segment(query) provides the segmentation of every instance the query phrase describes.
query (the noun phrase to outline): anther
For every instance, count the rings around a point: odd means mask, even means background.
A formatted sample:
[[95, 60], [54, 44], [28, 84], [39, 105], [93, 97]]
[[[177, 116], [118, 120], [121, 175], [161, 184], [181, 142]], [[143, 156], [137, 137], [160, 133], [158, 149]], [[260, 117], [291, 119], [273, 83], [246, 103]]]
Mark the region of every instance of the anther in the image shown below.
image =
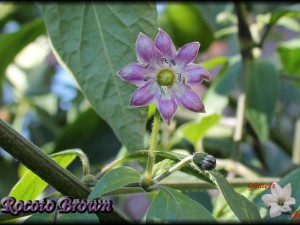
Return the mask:
[[167, 86], [161, 86], [161, 89], [164, 94], [167, 94], [167, 90], [168, 90]]
[[164, 62], [164, 63], [168, 64], [169, 62], [167, 58], [166, 57], [162, 57], [162, 59]]
[[176, 63], [174, 59], [170, 59], [171, 62], [175, 67]]
[[144, 78], [144, 81], [148, 81], [150, 78], [150, 76], [148, 76]]
[[144, 68], [148, 68], [149, 67], [149, 63], [146, 63], [144, 66]]
[[186, 80], [185, 81], [185, 77], [182, 77], [182, 83], [185, 84]]
[[182, 74], [180, 72], [178, 75], [178, 81], [181, 81], [182, 78]]

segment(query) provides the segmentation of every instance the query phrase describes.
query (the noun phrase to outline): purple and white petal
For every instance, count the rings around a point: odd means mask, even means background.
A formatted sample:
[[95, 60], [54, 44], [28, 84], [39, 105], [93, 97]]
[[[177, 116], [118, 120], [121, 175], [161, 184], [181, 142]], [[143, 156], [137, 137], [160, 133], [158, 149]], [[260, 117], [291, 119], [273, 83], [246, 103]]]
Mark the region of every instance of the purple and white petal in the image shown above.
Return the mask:
[[167, 33], [163, 30], [159, 28], [159, 32], [155, 39], [154, 43], [159, 50], [164, 54], [162, 55], [170, 59], [175, 59], [176, 55], [176, 49], [171, 39]]
[[262, 196], [262, 199], [267, 206], [271, 206], [273, 204], [277, 204], [277, 199], [275, 199], [273, 195], [269, 194], [266, 194]]
[[136, 42], [136, 46], [137, 58], [139, 62], [143, 63], [147, 63], [154, 67], [154, 68], [158, 68], [162, 66], [162, 54], [157, 48], [154, 44], [152, 40], [146, 35], [142, 33], [140, 33], [138, 37]]
[[157, 83], [153, 80], [148, 80], [145, 85], [139, 88], [132, 96], [130, 100], [130, 107], [137, 107], [144, 106], [148, 105], [155, 99], [156, 95], [160, 93], [160, 89]]
[[175, 94], [178, 105], [182, 106], [191, 111], [196, 112], [205, 112], [205, 108], [202, 102], [197, 94], [193, 91], [188, 86], [183, 84], [180, 82], [176, 82], [172, 87], [173, 90]]
[[283, 192], [284, 196], [282, 196], [286, 199], [289, 199], [287, 198], [291, 197], [291, 183], [289, 183], [283, 188]]
[[274, 197], [278, 199], [279, 198], [284, 198], [283, 190], [279, 185], [278, 183], [274, 182], [275, 185], [274, 186], [276, 187], [272, 188], [271, 187], [271, 192]]
[[270, 215], [270, 218], [273, 218], [279, 216], [281, 213], [280, 208], [282, 208], [278, 205], [272, 205], [270, 209], [270, 213], [269, 211]]
[[200, 43], [198, 42], [193, 42], [185, 45], [179, 49], [175, 60], [176, 62], [176, 66], [177, 68], [181, 68], [186, 65], [193, 62], [197, 56], [199, 51]]
[[194, 64], [188, 64], [190, 65], [186, 65], [182, 70], [182, 73], [186, 80], [186, 83], [191, 84], [197, 84], [202, 83], [203, 80], [210, 80], [211, 76], [209, 72], [202, 67], [198, 65]]
[[156, 101], [157, 108], [159, 111], [164, 121], [166, 121], [170, 126], [170, 123], [173, 118], [178, 107], [176, 102], [175, 97], [172, 90], [170, 89], [166, 92], [168, 93], [163, 93], [162, 91], [161, 95], [157, 96]]
[[150, 77], [150, 78], [154, 76], [154, 71], [151, 67], [145, 68], [145, 65], [141, 63], [137, 63], [135, 64], [129, 64], [122, 69], [117, 74], [120, 78], [133, 84], [139, 86], [141, 86], [145, 84], [145, 78]]

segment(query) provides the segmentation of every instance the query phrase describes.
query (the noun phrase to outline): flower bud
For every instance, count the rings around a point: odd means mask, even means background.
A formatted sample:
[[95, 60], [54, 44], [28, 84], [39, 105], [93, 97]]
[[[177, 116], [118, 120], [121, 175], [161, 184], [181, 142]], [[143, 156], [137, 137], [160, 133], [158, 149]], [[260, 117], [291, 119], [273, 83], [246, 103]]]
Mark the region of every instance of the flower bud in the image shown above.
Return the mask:
[[193, 157], [193, 161], [196, 165], [204, 170], [213, 170], [216, 166], [216, 159], [211, 155], [209, 155], [205, 153], [195, 153]]

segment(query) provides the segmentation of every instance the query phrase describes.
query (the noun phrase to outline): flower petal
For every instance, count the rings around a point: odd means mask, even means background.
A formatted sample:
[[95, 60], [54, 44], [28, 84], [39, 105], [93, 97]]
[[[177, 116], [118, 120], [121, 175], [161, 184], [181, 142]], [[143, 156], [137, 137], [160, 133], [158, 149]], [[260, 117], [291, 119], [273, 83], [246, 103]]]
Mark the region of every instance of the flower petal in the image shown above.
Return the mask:
[[273, 196], [277, 199], [279, 198], [283, 198], [284, 197], [282, 188], [280, 187], [278, 183], [274, 182], [275, 185], [274, 186], [276, 187], [272, 188], [271, 187], [271, 192]]
[[262, 199], [267, 206], [271, 206], [273, 204], [278, 204], [276, 203], [277, 201], [274, 197], [274, 196], [270, 194], [266, 194], [262, 196]]
[[173, 90], [175, 94], [178, 105], [182, 106], [194, 112], [205, 112], [205, 108], [203, 104], [198, 95], [187, 86], [180, 82], [176, 82], [172, 87]]
[[136, 43], [136, 49], [138, 61], [142, 63], [148, 63], [156, 68], [161, 66], [162, 64], [162, 54], [157, 48], [154, 44], [152, 40], [146, 35], [142, 33], [141, 32], [138, 36]]
[[284, 204], [285, 205], [281, 206], [280, 211], [283, 212], [288, 212], [292, 210], [288, 204], [284, 203]]
[[170, 126], [170, 123], [173, 118], [178, 107], [177, 105], [173, 91], [170, 89], [169, 88], [166, 94], [163, 93], [159, 96], [158, 96], [156, 100], [157, 108], [159, 111], [164, 121], [166, 121]]
[[291, 190], [292, 192], [291, 187], [291, 183], [289, 183], [283, 188], [283, 192], [284, 196], [282, 196], [286, 199], [289, 199], [287, 198], [291, 197]]
[[168, 57], [170, 59], [175, 59], [176, 55], [176, 49], [171, 39], [167, 33], [163, 30], [159, 28], [159, 32], [155, 39], [154, 43], [158, 49], [162, 52], [164, 56]]
[[195, 59], [197, 57], [200, 45], [200, 43], [198, 42], [193, 42], [185, 45], [179, 49], [176, 58], [176, 65], [178, 68], [187, 65], [188, 63], [192, 63]]
[[273, 218], [279, 216], [281, 213], [280, 208], [282, 208], [278, 205], [272, 205], [270, 209], [270, 218]]
[[118, 76], [122, 79], [138, 86], [141, 86], [145, 84], [145, 78], [148, 76], [152, 77], [154, 72], [154, 71], [151, 67], [145, 68], [145, 64], [139, 63], [137, 64], [130, 64], [125, 66], [122, 70], [117, 73]]
[[202, 67], [198, 65], [194, 64], [190, 64], [186, 66], [182, 69], [183, 76], [186, 78], [186, 83], [191, 84], [195, 84], [200, 83], [204, 80], [202, 79], [209, 80], [210, 80], [211, 76], [209, 72]]
[[294, 204], [295, 204], [295, 198], [291, 197], [287, 199], [286, 199], [285, 203], [289, 205]]
[[132, 96], [130, 100], [130, 107], [137, 107], [149, 105], [155, 98], [155, 97], [159, 92], [159, 87], [155, 81], [153, 80], [148, 80], [145, 85], [139, 88]]

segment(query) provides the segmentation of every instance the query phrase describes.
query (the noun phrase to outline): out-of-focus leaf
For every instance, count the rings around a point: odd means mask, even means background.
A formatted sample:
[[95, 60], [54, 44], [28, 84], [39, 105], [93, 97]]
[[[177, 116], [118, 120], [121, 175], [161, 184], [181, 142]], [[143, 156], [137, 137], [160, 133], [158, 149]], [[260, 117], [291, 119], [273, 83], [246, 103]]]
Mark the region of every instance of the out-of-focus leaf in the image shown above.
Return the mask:
[[290, 214], [291, 213], [297, 211], [300, 201], [300, 168], [297, 168], [282, 178], [278, 183], [283, 189], [288, 183], [291, 183], [291, 188], [292, 192], [291, 193], [291, 197], [295, 198], [296, 205], [289, 205], [292, 209], [292, 211], [285, 214], [286, 213], [284, 213], [277, 217], [271, 219], [269, 216], [269, 209], [264, 207], [264, 203], [261, 199], [263, 195], [267, 194], [271, 194], [271, 190], [267, 189], [258, 195], [254, 198], [254, 202], [260, 209], [261, 207], [262, 214], [265, 214], [264, 221], [269, 223], [272, 222], [278, 223], [281, 222], [286, 223], [291, 221]]
[[207, 70], [209, 70], [217, 66], [227, 64], [228, 62], [228, 58], [224, 57], [216, 57], [214, 58], [213, 58], [209, 60], [201, 62], [200, 65], [206, 69]]
[[206, 112], [209, 113], [215, 113], [222, 114], [223, 111], [226, 107], [228, 103], [228, 96], [227, 98], [228, 93], [232, 90], [238, 79], [241, 73], [242, 65], [241, 66], [241, 61], [239, 56], [235, 56], [230, 59], [228, 64], [224, 67], [218, 76], [213, 82], [203, 99], [203, 102], [206, 108]]
[[279, 75], [277, 71], [272, 64], [267, 62], [257, 61], [248, 62], [246, 70], [247, 81], [246, 94], [247, 101], [246, 102], [246, 117], [249, 121], [257, 135], [260, 140], [263, 141], [267, 140], [269, 135], [269, 127], [275, 108], [279, 93]]
[[202, 139], [208, 129], [209, 129], [217, 123], [218, 123], [222, 116], [218, 114], [215, 113], [210, 115], [204, 116], [202, 116], [199, 121], [194, 122], [190, 122], [183, 125], [179, 128], [179, 132], [182, 132], [184, 136], [185, 137], [195, 146], [196, 146], [198, 141]]
[[214, 170], [209, 172], [213, 177], [217, 185], [231, 209], [239, 219], [242, 222], [250, 223], [257, 222], [262, 222], [258, 209], [255, 204], [254, 204], [242, 195], [236, 192], [228, 182], [218, 171]]
[[[35, 200], [38, 196], [44, 190], [48, 184], [43, 180], [29, 170], [27, 170], [23, 176], [15, 186], [14, 186], [9, 194], [9, 196], [13, 197], [17, 200]], [[62, 151], [62, 152], [52, 155], [51, 158], [61, 166], [65, 168], [76, 158], [77, 154], [71, 151]]]
[[215, 218], [211, 215], [209, 211], [200, 204], [183, 194], [171, 188], [167, 187], [160, 187], [160, 189], [154, 200], [152, 202], [147, 211], [146, 218], [147, 222], [157, 223], [158, 222], [166, 223], [175, 222], [200, 222], [198, 221], [207, 222], [216, 222]]
[[282, 7], [273, 11], [271, 15], [270, 22], [269, 21], [271, 27], [272, 26], [279, 20], [282, 16], [299, 17], [300, 17], [300, 4], [294, 4], [284, 7]]
[[188, 3], [169, 3], [167, 6], [167, 14], [169, 26], [172, 30], [171, 32], [174, 43], [179, 47], [190, 42], [197, 41], [201, 43], [200, 51], [205, 51], [210, 45], [214, 39], [212, 30], [195, 5]]
[[135, 170], [129, 167], [120, 167], [110, 171], [103, 175], [97, 183], [95, 187], [90, 194], [88, 198], [89, 199], [94, 199], [98, 197], [100, 197], [104, 194], [111, 192], [117, 189], [125, 186], [129, 184], [140, 182], [140, 177], [139, 173]]
[[16, 55], [27, 45], [33, 41], [39, 36], [45, 33], [44, 21], [40, 18], [38, 18], [22, 26], [17, 32], [6, 34], [1, 35], [0, 38], [0, 56], [1, 60], [0, 67], [0, 81], [3, 80], [4, 74], [7, 67], [10, 63], [12, 63]]
[[279, 54], [279, 55], [283, 68], [284, 71], [291, 75], [298, 76], [299, 78], [300, 74], [300, 68], [299, 64], [300, 52], [300, 38], [296, 38], [298, 39], [289, 40], [288, 42], [282, 43], [278, 46], [277, 50]]
[[120, 142], [118, 140], [109, 126], [97, 115], [93, 109], [89, 108], [89, 109], [81, 113], [77, 116], [76, 120], [69, 124], [59, 133], [55, 142], [55, 151], [59, 151], [63, 149], [80, 148], [87, 154], [91, 164], [95, 164], [114, 156], [118, 151], [121, 146]]
[[116, 135], [127, 149], [131, 151], [143, 148], [143, 141], [147, 116], [147, 112], [146, 108], [128, 109], [130, 97], [136, 88], [132, 85], [119, 79], [115, 74], [126, 65], [137, 61], [134, 46], [139, 32], [142, 32], [153, 38], [157, 31], [155, 4], [151, 3], [143, 4], [129, 4], [124, 3], [112, 4], [105, 3], [101, 4], [94, 3], [68, 4], [41, 4], [39, 5], [46, 23], [47, 30], [53, 46], [58, 56], [62, 61], [63, 65], [74, 75], [82, 91], [98, 114], [108, 123]]

